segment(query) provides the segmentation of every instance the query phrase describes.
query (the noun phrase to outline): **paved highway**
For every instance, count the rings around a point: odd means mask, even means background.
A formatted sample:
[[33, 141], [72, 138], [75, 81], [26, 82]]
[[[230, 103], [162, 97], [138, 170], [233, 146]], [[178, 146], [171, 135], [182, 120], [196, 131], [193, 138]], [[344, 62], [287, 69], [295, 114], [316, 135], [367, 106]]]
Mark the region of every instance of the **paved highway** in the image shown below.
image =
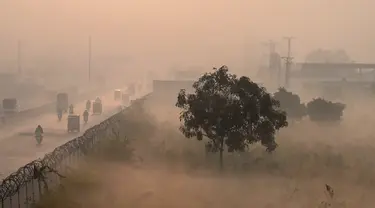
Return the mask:
[[21, 99], [17, 99], [20, 105], [20, 109], [18, 110], [22, 111], [38, 107], [50, 102], [52, 102], [55, 100], [44, 98], [40, 98], [38, 99], [27, 100]]
[[[42, 157], [47, 153], [51, 152], [55, 148], [80, 135], [87, 129], [112, 115], [116, 108], [118, 108], [120, 103], [113, 100], [113, 91], [112, 91], [102, 96], [103, 110], [103, 115], [90, 115], [88, 124], [84, 125], [83, 122], [82, 114], [85, 108], [85, 101], [76, 105], [74, 112], [81, 115], [81, 133], [67, 133], [67, 114], [64, 114], [62, 121], [59, 122], [56, 114], [45, 114], [38, 117], [33, 120], [18, 126], [13, 129], [2, 129], [0, 132], [0, 177], [1, 179], [6, 177], [20, 167], [38, 158]], [[37, 147], [33, 132], [39, 123], [44, 129], [44, 139], [42, 145], [38, 146]]]

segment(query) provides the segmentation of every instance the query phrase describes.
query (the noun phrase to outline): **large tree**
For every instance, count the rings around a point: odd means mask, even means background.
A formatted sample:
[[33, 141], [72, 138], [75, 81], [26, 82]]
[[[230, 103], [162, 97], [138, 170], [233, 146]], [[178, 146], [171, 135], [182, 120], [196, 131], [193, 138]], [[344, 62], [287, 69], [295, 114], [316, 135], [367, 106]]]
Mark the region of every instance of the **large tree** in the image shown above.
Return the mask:
[[195, 137], [199, 140], [203, 140], [204, 136], [208, 141], [206, 145], [213, 152], [220, 152], [220, 167], [223, 168], [223, 152], [225, 148], [230, 152], [237, 151], [245, 151], [249, 145], [260, 141], [267, 149], [267, 151], [273, 151], [277, 146], [275, 139], [275, 134], [277, 130], [288, 125], [285, 112], [279, 109], [279, 102], [272, 97], [264, 88], [259, 86], [248, 78], [244, 76], [237, 78], [237, 76], [229, 73], [226, 65], [218, 69], [214, 68], [213, 72], [203, 74], [193, 85], [195, 93], [189, 94], [182, 88], [178, 95], [178, 99], [176, 104], [181, 110], [180, 118], [181, 122], [180, 130], [187, 138], [191, 138]]

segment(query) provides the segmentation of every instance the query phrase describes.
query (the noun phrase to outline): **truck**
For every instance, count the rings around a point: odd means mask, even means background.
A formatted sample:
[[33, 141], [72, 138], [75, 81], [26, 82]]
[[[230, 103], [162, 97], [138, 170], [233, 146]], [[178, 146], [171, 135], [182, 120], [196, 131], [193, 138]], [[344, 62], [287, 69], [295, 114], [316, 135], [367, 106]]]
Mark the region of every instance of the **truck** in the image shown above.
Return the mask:
[[114, 92], [114, 100], [117, 101], [121, 100], [121, 97], [122, 93], [120, 89], [116, 89]]
[[5, 98], [4, 100], [3, 98], [2, 105], [3, 111], [5, 114], [12, 113], [18, 113], [20, 111], [18, 102], [16, 98]]
[[68, 94], [66, 93], [58, 93], [57, 96], [57, 110], [61, 110], [66, 113], [68, 109], [69, 105]]

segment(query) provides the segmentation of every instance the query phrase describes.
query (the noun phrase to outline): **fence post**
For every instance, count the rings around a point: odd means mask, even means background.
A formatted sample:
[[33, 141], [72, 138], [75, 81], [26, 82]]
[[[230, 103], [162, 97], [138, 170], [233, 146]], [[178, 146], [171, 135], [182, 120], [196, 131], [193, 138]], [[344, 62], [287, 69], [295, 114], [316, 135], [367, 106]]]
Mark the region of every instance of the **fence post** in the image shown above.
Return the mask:
[[34, 189], [35, 189], [34, 183], [34, 179], [31, 180], [32, 184], [32, 203], [35, 203], [35, 193]]
[[26, 202], [25, 200], [26, 208], [30, 207], [29, 206], [29, 202], [28, 189], [28, 183], [26, 183], [25, 186], [25, 196]]
[[18, 190], [17, 194], [18, 204], [18, 208], [21, 208], [20, 193]]

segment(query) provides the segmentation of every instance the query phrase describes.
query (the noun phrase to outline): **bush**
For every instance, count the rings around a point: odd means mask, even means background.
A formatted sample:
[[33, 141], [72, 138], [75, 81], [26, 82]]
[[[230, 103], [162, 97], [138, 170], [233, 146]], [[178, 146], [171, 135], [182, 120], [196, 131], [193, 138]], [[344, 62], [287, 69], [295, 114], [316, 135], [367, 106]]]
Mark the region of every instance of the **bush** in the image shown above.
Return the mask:
[[291, 119], [300, 120], [301, 118], [307, 114], [305, 104], [301, 103], [300, 98], [297, 94], [293, 94], [292, 92], [288, 92], [285, 88], [279, 88], [278, 92], [274, 93], [274, 99], [278, 100], [280, 103], [280, 108], [287, 113], [287, 117]]
[[330, 101], [327, 101], [321, 98], [316, 98], [318, 99], [314, 99], [307, 104], [307, 113], [309, 116], [310, 120], [315, 121], [340, 121], [343, 114], [343, 110], [345, 109], [346, 105], [341, 103], [336, 102], [334, 103]]
[[133, 155], [134, 149], [129, 146], [131, 142], [130, 140], [129, 140], [125, 137], [119, 137], [119, 136], [115, 134], [114, 136], [105, 140], [100, 141], [100, 143], [95, 147], [95, 151], [90, 155], [92, 158], [97, 159], [99, 158], [103, 160], [114, 161], [128, 161], [132, 159]]
[[157, 122], [155, 117], [148, 113], [144, 102], [140, 102], [136, 105], [135, 105], [123, 112], [123, 115], [119, 119], [119, 123], [120, 127], [119, 130], [120, 135], [126, 135], [126, 138], [131, 140], [136, 139], [144, 138], [148, 138], [152, 136], [156, 130], [156, 124]]

